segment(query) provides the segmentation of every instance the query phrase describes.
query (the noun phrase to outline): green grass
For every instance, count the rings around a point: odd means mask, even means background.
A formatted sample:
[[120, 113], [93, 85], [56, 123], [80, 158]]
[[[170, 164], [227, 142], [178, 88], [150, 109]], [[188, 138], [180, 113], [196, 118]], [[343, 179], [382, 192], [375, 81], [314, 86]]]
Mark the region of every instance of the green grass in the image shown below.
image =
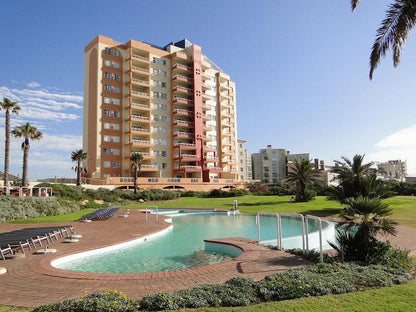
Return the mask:
[[[181, 310], [182, 312], [189, 311], [207, 312], [218, 311], [223, 312], [228, 311], [249, 312], [262, 311], [266, 312], [279, 311], [336, 311], [400, 311], [416, 311], [416, 280], [412, 280], [406, 284], [397, 286], [374, 289], [370, 289], [363, 291], [339, 295], [333, 295], [318, 297], [310, 297], [284, 301], [263, 303], [261, 304], [235, 308], [206, 308], [195, 310]], [[0, 305], [0, 312], [16, 312], [14, 311], [28, 312], [32, 310], [28, 308], [22, 308]]]
[[306, 203], [295, 203], [291, 201], [291, 196], [264, 196], [246, 195], [246, 196], [223, 198], [199, 198], [187, 197], [172, 201], [168, 201], [147, 203], [124, 206], [123, 208], [140, 208], [142, 209], [149, 205], [156, 205], [160, 208], [188, 208], [231, 209], [233, 200], [237, 199], [239, 208], [242, 213], [256, 213], [260, 211], [274, 212], [303, 213], [305, 214], [312, 213], [319, 216], [326, 216], [337, 215], [342, 207], [338, 202], [328, 200], [322, 196], [318, 197], [313, 201]]
[[60, 222], [70, 222], [75, 221], [81, 218], [84, 215], [97, 210], [95, 209], [84, 209], [79, 211], [67, 214], [61, 215], [42, 217], [36, 218], [32, 218], [15, 220], [7, 221], [7, 223], [39, 223]]
[[385, 202], [390, 205], [391, 208], [393, 208], [393, 213], [392, 217], [400, 224], [415, 228], [416, 228], [416, 196], [396, 196], [391, 198], [386, 199]]

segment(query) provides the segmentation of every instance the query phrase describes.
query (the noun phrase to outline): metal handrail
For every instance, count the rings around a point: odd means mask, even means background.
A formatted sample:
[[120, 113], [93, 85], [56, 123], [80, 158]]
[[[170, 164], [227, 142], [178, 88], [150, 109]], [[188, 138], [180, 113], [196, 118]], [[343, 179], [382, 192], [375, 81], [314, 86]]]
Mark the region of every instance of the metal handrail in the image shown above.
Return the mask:
[[158, 206], [147, 206], [145, 212], [146, 210], [146, 223], [148, 220], [147, 214], [148, 212], [150, 213], [152, 212], [148, 209], [156, 209], [156, 221], [158, 221]]
[[300, 217], [302, 222], [302, 246], [303, 252], [304, 254], [306, 250], [305, 245], [305, 219], [303, 215], [302, 214], [288, 213], [281, 213], [280, 216], [298, 217]]
[[322, 221], [319, 217], [311, 215], [306, 215], [305, 218], [306, 237], [306, 250], [309, 251], [309, 245], [308, 226], [308, 221], [309, 219], [313, 219], [318, 221], [319, 233], [319, 238], [320, 256], [320, 262], [323, 263], [323, 253], [322, 234]]
[[282, 247], [282, 238], [281, 223], [281, 219], [279, 214], [278, 213], [266, 212], [258, 212], [256, 216], [257, 231], [258, 241], [260, 244], [260, 233], [261, 235], [260, 228], [260, 215], [267, 215], [276, 216], [277, 220], [276, 219], [277, 225], [277, 242], [276, 247], [279, 249], [283, 248]]

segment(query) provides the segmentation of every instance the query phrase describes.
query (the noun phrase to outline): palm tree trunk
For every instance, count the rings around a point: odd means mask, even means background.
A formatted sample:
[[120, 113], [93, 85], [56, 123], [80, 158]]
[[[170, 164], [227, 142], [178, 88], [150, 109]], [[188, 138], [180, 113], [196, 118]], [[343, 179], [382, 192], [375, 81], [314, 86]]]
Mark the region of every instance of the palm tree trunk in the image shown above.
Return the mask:
[[28, 162], [29, 150], [30, 146], [29, 143], [29, 139], [26, 138], [24, 143], [23, 154], [23, 161], [22, 180], [22, 185], [23, 187], [27, 187], [27, 180]]
[[79, 158], [78, 162], [77, 171], [77, 181], [76, 185], [79, 186], [81, 185], [80, 177], [80, 173], [81, 167], [80, 169], [81, 164], [81, 160]]
[[134, 194], [137, 194], [137, 174], [138, 176], [137, 172], [137, 168], [135, 165], [134, 170], [135, 168], [134, 173]]
[[5, 154], [4, 173], [4, 186], [7, 187], [9, 183], [9, 161], [10, 141], [10, 114], [9, 110], [6, 110], [5, 117]]

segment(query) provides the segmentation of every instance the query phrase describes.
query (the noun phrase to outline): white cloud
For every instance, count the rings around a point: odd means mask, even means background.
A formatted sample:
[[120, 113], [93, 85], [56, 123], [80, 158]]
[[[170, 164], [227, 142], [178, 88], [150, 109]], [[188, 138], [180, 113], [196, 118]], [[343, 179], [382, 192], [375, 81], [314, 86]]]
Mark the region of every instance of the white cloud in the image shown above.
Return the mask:
[[385, 137], [375, 144], [375, 150], [372, 152], [367, 154], [369, 160], [376, 161], [384, 161], [400, 159], [403, 161], [407, 161], [407, 171], [409, 175], [416, 175], [416, 124], [407, 128], [399, 130]]
[[67, 153], [67, 158], [69, 158], [69, 153], [76, 149], [82, 148], [82, 136], [76, 135], [59, 135], [45, 134], [42, 139], [41, 144], [38, 148], [40, 149], [38, 150], [62, 151]]
[[28, 83], [27, 86], [27, 87], [34, 88], [39, 87], [40, 85], [39, 83], [35, 81], [32, 81]]

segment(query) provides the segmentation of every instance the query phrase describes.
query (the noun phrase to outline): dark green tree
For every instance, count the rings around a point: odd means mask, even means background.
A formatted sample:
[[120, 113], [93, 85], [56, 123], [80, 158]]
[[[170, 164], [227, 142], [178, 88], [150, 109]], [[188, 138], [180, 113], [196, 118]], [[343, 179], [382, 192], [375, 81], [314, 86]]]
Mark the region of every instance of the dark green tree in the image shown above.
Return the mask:
[[319, 174], [319, 172], [314, 169], [314, 165], [307, 159], [302, 159], [301, 161], [295, 160], [293, 163], [294, 165], [292, 169], [288, 174], [286, 181], [287, 183], [296, 187], [296, 201], [306, 202], [314, 198], [309, 195], [312, 191], [308, 189], [311, 184], [316, 181]]
[[131, 167], [134, 169], [134, 181], [133, 179], [134, 185], [134, 194], [138, 193], [137, 192], [138, 187], [137, 184], [137, 177], [140, 176], [143, 157], [141, 153], [135, 152], [136, 153], [132, 153], [130, 157], [130, 160], [132, 163]]
[[71, 153], [71, 158], [73, 162], [77, 162], [77, 165], [74, 167], [72, 168], [76, 171], [77, 175], [77, 180], [76, 185], [79, 186], [81, 185], [81, 175], [82, 173], [86, 173], [86, 169], [87, 170], [83, 162], [87, 159], [87, 153], [84, 152], [83, 149], [77, 149]]

